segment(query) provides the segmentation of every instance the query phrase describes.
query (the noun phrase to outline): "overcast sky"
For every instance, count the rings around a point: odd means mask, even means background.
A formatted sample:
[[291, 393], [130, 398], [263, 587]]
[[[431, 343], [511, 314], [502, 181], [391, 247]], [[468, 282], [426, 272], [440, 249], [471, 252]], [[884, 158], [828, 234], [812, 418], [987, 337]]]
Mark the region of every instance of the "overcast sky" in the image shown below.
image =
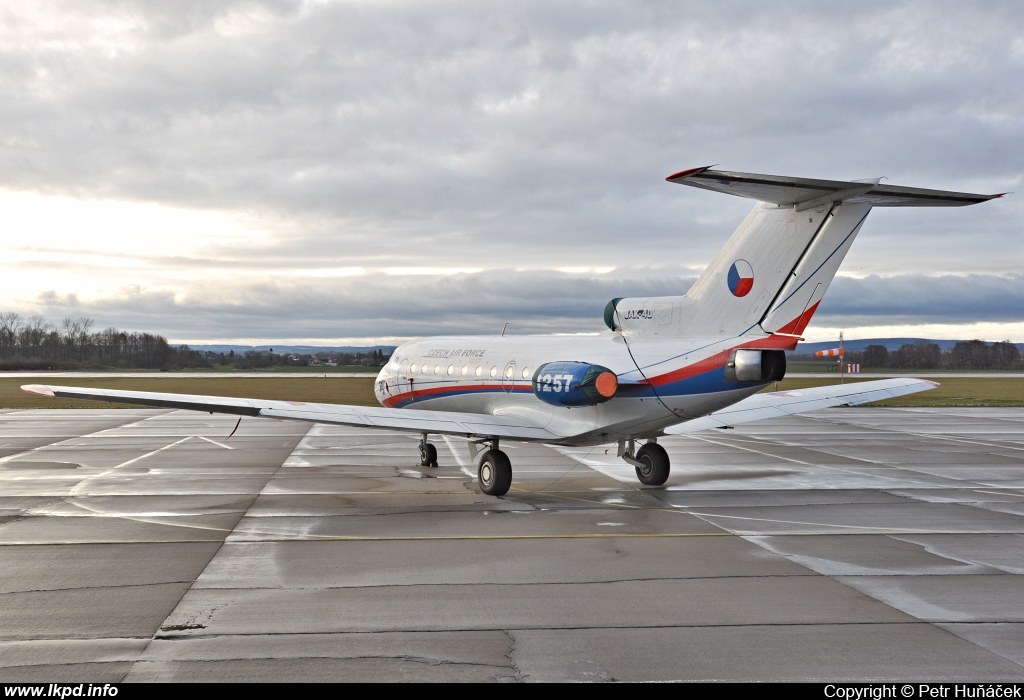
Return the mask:
[[438, 333], [496, 333], [507, 320], [511, 333], [601, 332], [603, 306], [612, 297], [684, 293], [742, 219], [752, 202], [664, 182], [671, 172], [712, 163], [728, 170], [838, 179], [886, 176], [889, 184], [1017, 195], [963, 209], [878, 209], [872, 213], [807, 332], [808, 340], [832, 339], [845, 322], [848, 337], [913, 336], [1024, 341], [1024, 4], [1018, 2], [603, 2], [197, 1], [0, 0], [0, 309], [48, 319], [87, 315], [103, 326], [161, 333], [176, 342], [349, 344], [387, 342]]

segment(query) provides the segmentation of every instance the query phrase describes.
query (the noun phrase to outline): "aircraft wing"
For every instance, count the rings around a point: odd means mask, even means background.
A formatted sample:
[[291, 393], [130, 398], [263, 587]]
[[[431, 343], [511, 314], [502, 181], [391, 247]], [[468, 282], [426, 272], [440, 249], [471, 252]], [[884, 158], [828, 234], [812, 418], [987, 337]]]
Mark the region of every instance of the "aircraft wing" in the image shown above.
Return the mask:
[[40, 385], [26, 385], [21, 387], [25, 392], [52, 397], [82, 399], [231, 414], [242, 416], [263, 417], [411, 432], [504, 438], [528, 441], [551, 441], [564, 437], [516, 416], [510, 416], [472, 413], [281, 401], [167, 393]]
[[869, 403], [936, 388], [938, 384], [929, 380], [898, 378], [777, 392], [756, 394], [722, 410], [665, 429], [665, 434], [685, 434], [712, 428], [719, 428], [776, 417], [796, 414], [828, 407]]

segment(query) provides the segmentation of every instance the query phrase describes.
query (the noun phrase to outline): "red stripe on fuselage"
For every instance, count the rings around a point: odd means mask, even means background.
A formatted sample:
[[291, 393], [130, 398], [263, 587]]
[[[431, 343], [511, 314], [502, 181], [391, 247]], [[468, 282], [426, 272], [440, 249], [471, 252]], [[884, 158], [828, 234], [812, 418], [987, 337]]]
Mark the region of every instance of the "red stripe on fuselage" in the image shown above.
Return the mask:
[[[749, 348], [756, 349], [776, 349], [791, 350], [795, 348], [798, 339], [776, 336], [770, 336], [740, 344], [692, 364], [664, 374], [648, 378], [648, 382], [655, 387], [687, 379], [694, 376], [725, 367], [733, 350]], [[788, 325], [796, 324], [796, 319], [795, 321]]]
[[382, 403], [386, 407], [392, 407], [396, 404], [405, 401], [414, 401], [420, 398], [437, 398], [444, 394], [477, 392], [482, 391], [504, 391], [508, 393], [512, 391], [532, 391], [532, 387], [528, 385], [524, 386], [516, 386], [506, 389], [499, 384], [493, 384], [461, 385], [453, 384], [404, 393], [386, 398]]

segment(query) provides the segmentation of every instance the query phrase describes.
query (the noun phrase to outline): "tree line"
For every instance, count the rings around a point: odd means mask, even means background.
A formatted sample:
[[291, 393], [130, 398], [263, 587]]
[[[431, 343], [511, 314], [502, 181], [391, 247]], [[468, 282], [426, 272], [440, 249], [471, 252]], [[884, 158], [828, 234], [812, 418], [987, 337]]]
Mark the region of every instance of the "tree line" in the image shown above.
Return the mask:
[[127, 332], [113, 327], [94, 331], [94, 320], [83, 317], [66, 317], [56, 326], [40, 316], [23, 317], [14, 312], [0, 312], [0, 370], [34, 370], [98, 368], [153, 369], [173, 369], [211, 366], [202, 353], [190, 349], [185, 345], [172, 347], [163, 336], [142, 332]]
[[166, 370], [213, 368], [218, 365], [227, 365], [241, 370], [279, 367], [334, 364], [339, 365], [379, 366], [388, 362], [389, 356], [380, 351], [308, 355], [276, 353], [261, 350], [221, 353], [194, 350], [185, 345], [171, 345], [163, 336], [142, 332], [127, 332], [113, 327], [94, 331], [94, 319], [83, 317], [66, 317], [56, 325], [37, 315], [24, 317], [15, 312], [0, 312], [0, 371], [33, 370], [122, 369], [143, 369]]
[[[878, 369], [882, 368], [919, 370], [923, 369], [972, 370], [1015, 370], [1024, 369], [1020, 351], [1015, 344], [1009, 341], [990, 343], [980, 340], [959, 341], [947, 351], [943, 351], [938, 344], [923, 340], [906, 344], [892, 352], [882, 345], [869, 345], [860, 351], [847, 351], [843, 362], [861, 364], [864, 369]], [[793, 357], [793, 359], [821, 359], [811, 355]]]

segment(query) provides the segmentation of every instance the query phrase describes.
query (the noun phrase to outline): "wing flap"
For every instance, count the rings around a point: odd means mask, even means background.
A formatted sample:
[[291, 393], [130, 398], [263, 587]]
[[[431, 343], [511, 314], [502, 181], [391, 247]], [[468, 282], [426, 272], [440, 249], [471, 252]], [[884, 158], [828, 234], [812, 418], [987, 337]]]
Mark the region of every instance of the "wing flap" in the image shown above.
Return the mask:
[[26, 385], [21, 388], [27, 392], [45, 396], [123, 403], [156, 407], [204, 411], [215, 413], [294, 420], [411, 432], [426, 432], [442, 434], [497, 437], [529, 441], [550, 441], [564, 437], [534, 424], [519, 416], [513, 416], [331, 404], [279, 401], [211, 396], [43, 385]]
[[927, 380], [899, 378], [787, 391], [757, 394], [726, 408], [708, 415], [667, 428], [664, 432], [668, 434], [685, 434], [713, 428], [719, 428], [776, 417], [792, 415], [835, 406], [864, 404], [937, 388], [938, 384]]

